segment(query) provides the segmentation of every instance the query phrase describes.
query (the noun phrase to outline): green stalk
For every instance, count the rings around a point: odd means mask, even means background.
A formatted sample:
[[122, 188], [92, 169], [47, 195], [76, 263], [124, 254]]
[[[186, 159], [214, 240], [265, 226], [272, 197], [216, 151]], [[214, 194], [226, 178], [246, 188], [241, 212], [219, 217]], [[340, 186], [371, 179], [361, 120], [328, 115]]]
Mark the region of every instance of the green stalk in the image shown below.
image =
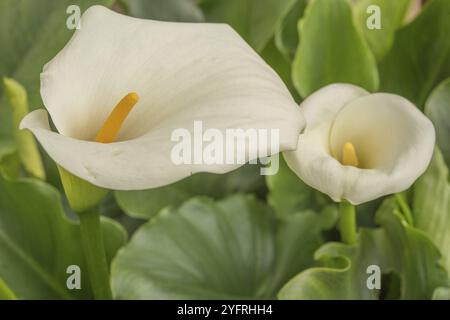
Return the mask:
[[413, 216], [413, 215], [409, 206], [407, 203], [406, 197], [404, 192], [400, 192], [402, 193], [397, 193], [395, 194], [395, 198], [397, 202], [398, 205], [400, 206], [401, 212], [408, 223], [409, 224], [412, 226], [414, 225]]
[[356, 243], [357, 239], [356, 226], [356, 212], [354, 206], [348, 202], [344, 200], [339, 205], [339, 228], [342, 242], [346, 243], [351, 245]]
[[88, 182], [81, 179], [67, 171], [63, 168], [58, 166], [61, 179], [68, 201], [72, 210], [78, 214], [80, 222], [81, 237], [84, 256], [87, 266], [91, 285], [95, 298], [101, 300], [113, 299], [112, 297], [109, 280], [109, 270], [106, 257], [101, 229], [100, 215], [98, 209], [98, 205], [102, 200], [108, 191], [93, 185]]
[[81, 236], [84, 255], [87, 265], [90, 280], [95, 299], [100, 300], [111, 300], [112, 296], [109, 279], [109, 271], [104, 246], [102, 234], [101, 230], [100, 217], [99, 211], [94, 209], [92, 210], [87, 210], [79, 214], [81, 232]]

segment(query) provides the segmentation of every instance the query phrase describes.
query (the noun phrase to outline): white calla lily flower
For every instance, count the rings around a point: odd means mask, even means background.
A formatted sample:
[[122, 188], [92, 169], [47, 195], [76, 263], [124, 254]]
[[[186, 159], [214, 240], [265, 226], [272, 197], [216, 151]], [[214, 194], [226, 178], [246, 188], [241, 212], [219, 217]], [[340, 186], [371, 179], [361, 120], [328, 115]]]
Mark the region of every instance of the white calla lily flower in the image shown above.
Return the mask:
[[306, 128], [300, 136], [296, 151], [285, 152], [284, 156], [290, 168], [307, 184], [328, 195], [335, 201], [347, 200], [355, 205], [376, 199], [382, 196], [403, 191], [410, 187], [414, 182], [426, 169], [431, 159], [435, 143], [435, 132], [431, 121], [420, 112], [411, 102], [397, 95], [384, 93], [370, 94], [361, 88], [347, 84], [334, 84], [325, 87], [312, 94], [301, 105], [301, 110], [306, 120]]
[[[100, 6], [93, 6], [84, 13], [81, 20], [81, 29], [76, 31], [68, 44], [44, 68], [41, 78], [41, 95], [47, 111], [41, 109], [28, 114], [21, 123], [21, 127], [32, 131], [49, 155], [62, 167], [71, 173], [97, 186], [119, 190], [131, 190], [151, 188], [169, 184], [197, 172], [224, 173], [235, 169], [243, 164], [177, 165], [171, 161], [171, 133], [178, 128], [192, 129], [194, 121], [202, 120], [204, 127], [217, 129], [222, 132], [229, 128], [279, 130], [279, 151], [295, 149], [304, 121], [298, 106], [279, 77], [230, 26], [223, 24], [161, 22], [127, 17]], [[50, 131], [47, 110], [50, 115], [59, 133]], [[249, 152], [248, 148], [237, 152]]]

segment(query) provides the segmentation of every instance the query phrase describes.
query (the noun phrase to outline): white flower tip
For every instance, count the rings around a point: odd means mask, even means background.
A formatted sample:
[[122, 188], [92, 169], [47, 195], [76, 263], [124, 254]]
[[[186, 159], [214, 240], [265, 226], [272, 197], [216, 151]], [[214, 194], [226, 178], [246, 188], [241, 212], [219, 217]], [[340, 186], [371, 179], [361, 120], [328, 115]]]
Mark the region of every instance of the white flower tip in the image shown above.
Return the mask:
[[38, 109], [33, 111], [28, 114], [22, 119], [20, 123], [19, 128], [21, 130], [27, 129], [32, 131], [33, 129], [37, 128], [36, 123], [44, 124], [47, 123], [47, 124], [46, 128], [44, 125], [44, 129], [48, 129], [50, 128], [48, 122], [48, 114], [46, 110], [44, 109]]

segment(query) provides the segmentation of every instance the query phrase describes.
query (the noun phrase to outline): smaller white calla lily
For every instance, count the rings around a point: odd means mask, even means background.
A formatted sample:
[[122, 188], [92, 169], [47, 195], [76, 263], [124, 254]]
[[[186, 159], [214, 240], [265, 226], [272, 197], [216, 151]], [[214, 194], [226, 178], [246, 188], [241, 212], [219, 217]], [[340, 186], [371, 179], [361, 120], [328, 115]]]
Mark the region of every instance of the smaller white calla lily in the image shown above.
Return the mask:
[[[41, 76], [41, 95], [47, 111], [41, 109], [33, 112], [23, 119], [21, 127], [32, 131], [49, 155], [65, 170], [97, 186], [117, 190], [132, 190], [159, 187], [179, 180], [197, 172], [225, 173], [243, 164], [187, 164], [177, 165], [171, 160], [172, 134], [178, 127], [192, 130], [193, 122], [201, 120], [205, 128], [213, 128], [221, 132], [234, 128], [279, 130], [279, 147], [281, 151], [294, 149], [305, 122], [297, 105], [279, 77], [232, 28], [224, 24], [169, 23], [127, 17], [100, 6], [93, 6], [84, 13], [81, 20], [81, 29], [76, 31], [70, 41], [57, 56], [46, 65]], [[59, 133], [50, 131], [47, 110], [50, 115]], [[250, 145], [244, 150], [237, 151], [248, 155]]]
[[397, 95], [384, 93], [370, 94], [357, 86], [346, 84], [334, 84], [325, 87], [312, 94], [301, 105], [301, 110], [306, 120], [306, 128], [300, 136], [296, 150], [283, 153], [290, 168], [307, 184], [328, 195], [335, 201], [347, 200], [355, 205], [376, 199], [382, 196], [403, 191], [410, 187], [414, 182], [427, 168], [431, 159], [435, 142], [435, 132], [431, 121], [420, 112], [411, 102]]

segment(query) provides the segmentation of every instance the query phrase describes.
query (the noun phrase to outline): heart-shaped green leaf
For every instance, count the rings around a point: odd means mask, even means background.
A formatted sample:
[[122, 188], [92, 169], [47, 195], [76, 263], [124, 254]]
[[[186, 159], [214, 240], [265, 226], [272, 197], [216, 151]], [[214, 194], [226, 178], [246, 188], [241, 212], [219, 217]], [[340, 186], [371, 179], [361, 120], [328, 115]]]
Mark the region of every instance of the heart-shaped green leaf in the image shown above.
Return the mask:
[[341, 82], [351, 83], [362, 87], [370, 91], [378, 89], [378, 75], [375, 58], [363, 38], [354, 25], [351, 8], [346, 0], [316, 0], [309, 3], [304, 16], [299, 25], [300, 42], [293, 65], [293, 75], [294, 83], [301, 96], [305, 97], [320, 88], [330, 83]]
[[284, 282], [304, 268], [310, 266], [312, 259], [312, 253], [322, 242], [321, 232], [333, 224], [335, 216], [331, 213], [320, 215], [311, 212], [297, 215], [290, 220], [277, 222], [269, 207], [249, 196], [237, 195], [218, 202], [203, 198], [189, 200], [177, 210], [166, 210], [151, 220], [138, 230], [128, 245], [122, 249], [114, 261], [112, 268], [112, 284], [115, 297], [121, 299], [237, 299], [274, 298], [277, 291]]
[[264, 178], [259, 174], [260, 167], [253, 165], [247, 165], [224, 175], [204, 173], [198, 173], [173, 184], [158, 188], [140, 191], [118, 191], [114, 193], [118, 204], [124, 212], [135, 218], [148, 219], [154, 216], [162, 209], [169, 206], [175, 208], [185, 201], [195, 196], [203, 195], [215, 198], [220, 198], [229, 194], [240, 192], [256, 193], [263, 196], [265, 192]]
[[398, 30], [393, 47], [379, 65], [380, 77], [380, 91], [391, 92], [404, 96], [422, 108], [431, 90], [441, 81], [450, 76], [450, 0], [435, 0], [429, 2], [424, 8], [421, 14], [410, 24]]
[[[42, 182], [34, 180], [8, 181], [0, 176], [0, 276], [20, 299], [78, 299], [93, 298], [89, 283], [89, 276], [85, 265], [82, 251], [79, 224], [68, 220], [65, 215], [59, 193], [52, 187]], [[102, 229], [107, 255], [109, 262], [118, 250], [126, 242], [126, 233], [120, 225], [108, 219], [102, 219]], [[78, 265], [81, 269], [81, 290], [67, 290], [66, 281], [69, 276], [66, 271], [70, 265]]]

